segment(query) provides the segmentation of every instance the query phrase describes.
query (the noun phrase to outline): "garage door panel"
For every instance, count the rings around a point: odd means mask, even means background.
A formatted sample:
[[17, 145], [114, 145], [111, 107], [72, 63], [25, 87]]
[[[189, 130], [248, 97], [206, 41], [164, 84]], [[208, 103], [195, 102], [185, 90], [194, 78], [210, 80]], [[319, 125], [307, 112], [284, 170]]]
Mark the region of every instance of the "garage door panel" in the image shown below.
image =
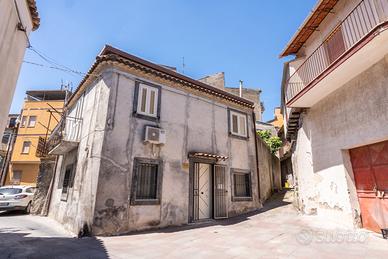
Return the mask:
[[388, 165], [383, 165], [381, 166], [375, 166], [373, 167], [375, 175], [376, 181], [377, 189], [381, 191], [388, 191]]
[[361, 211], [362, 222], [364, 227], [368, 229], [376, 232], [380, 232], [380, 227], [378, 223], [376, 222], [379, 222], [380, 213], [378, 209], [379, 207], [379, 202], [377, 199], [373, 198], [359, 198], [359, 200]]
[[370, 156], [372, 165], [379, 165], [388, 164], [388, 143], [384, 142], [383, 143], [379, 143], [369, 146]]
[[368, 147], [362, 147], [358, 148], [350, 150], [351, 161], [352, 163], [353, 168], [364, 168], [369, 166], [370, 162], [369, 156], [369, 152]]
[[379, 233], [381, 228], [388, 228], [388, 147], [388, 141], [384, 142], [353, 149], [349, 151], [351, 158], [358, 198], [360, 204], [363, 227]]
[[375, 182], [370, 168], [357, 168], [359, 169], [354, 169], [355, 182], [357, 190], [373, 190], [375, 186]]

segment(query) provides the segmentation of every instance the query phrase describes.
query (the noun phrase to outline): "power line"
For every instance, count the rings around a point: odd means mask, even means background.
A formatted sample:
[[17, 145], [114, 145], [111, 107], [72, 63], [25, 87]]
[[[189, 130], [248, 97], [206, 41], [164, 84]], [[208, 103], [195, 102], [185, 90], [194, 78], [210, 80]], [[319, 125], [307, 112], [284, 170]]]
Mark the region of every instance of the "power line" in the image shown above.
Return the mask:
[[[54, 66], [49, 66], [42, 64], [29, 61], [24, 60], [23, 63], [25, 63], [41, 67], [43, 67], [57, 70], [69, 73], [73, 75], [74, 75], [74, 72], [70, 71], [66, 69], [61, 68]], [[76, 73], [77, 75], [81, 75], [80, 73]]]

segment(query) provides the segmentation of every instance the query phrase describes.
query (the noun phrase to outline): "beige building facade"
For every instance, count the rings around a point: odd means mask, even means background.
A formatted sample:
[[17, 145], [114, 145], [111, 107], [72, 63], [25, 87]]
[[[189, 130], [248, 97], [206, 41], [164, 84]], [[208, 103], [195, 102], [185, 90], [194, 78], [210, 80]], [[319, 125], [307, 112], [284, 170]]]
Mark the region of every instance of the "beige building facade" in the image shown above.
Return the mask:
[[258, 174], [258, 167], [253, 102], [190, 78], [174, 71], [139, 58], [107, 45], [97, 58], [90, 71], [90, 75], [84, 79], [70, 100], [61, 125], [48, 141], [50, 147], [49, 154], [58, 156], [48, 215], [60, 222], [71, 231], [79, 234], [90, 232], [96, 235], [111, 235], [146, 229], [166, 227], [230, 217], [258, 209], [271, 191], [271, 186], [262, 189], [259, 184], [273, 183], [273, 177]]
[[5, 127], [14, 93], [16, 84], [26, 48], [29, 46], [28, 35], [39, 27], [40, 22], [36, 6], [35, 0], [17, 0], [13, 1], [5, 0], [0, 2], [0, 57], [0, 112], [0, 138], [2, 135]]

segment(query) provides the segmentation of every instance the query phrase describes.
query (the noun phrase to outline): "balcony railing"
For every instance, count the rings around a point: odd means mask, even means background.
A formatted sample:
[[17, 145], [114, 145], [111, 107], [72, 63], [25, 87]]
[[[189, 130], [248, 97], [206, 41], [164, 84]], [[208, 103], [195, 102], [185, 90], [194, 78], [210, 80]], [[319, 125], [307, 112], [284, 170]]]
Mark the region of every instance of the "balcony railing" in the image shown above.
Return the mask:
[[326, 70], [336, 61], [339, 59], [358, 42], [376, 27], [380, 22], [382, 17], [379, 16], [378, 8], [384, 5], [386, 5], [385, 0], [362, 0], [340, 24], [335, 28], [321, 45], [308, 57], [288, 79], [286, 93], [286, 100], [287, 104], [291, 100], [304, 89], [311, 84]]
[[[61, 119], [61, 120], [54, 129], [51, 134], [47, 139], [43, 138], [39, 138], [38, 146], [36, 155], [39, 157], [43, 157], [48, 155], [53, 149], [64, 143], [77, 143], [80, 141], [82, 124], [82, 119], [71, 117], [67, 117]], [[73, 144], [68, 147], [74, 146]]]

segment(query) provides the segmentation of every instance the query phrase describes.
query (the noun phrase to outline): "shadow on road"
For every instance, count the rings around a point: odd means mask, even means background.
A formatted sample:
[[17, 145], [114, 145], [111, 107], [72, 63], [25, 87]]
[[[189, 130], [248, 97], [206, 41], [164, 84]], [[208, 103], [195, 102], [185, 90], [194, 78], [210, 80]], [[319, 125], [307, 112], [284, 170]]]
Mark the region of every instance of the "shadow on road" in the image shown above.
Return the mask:
[[93, 258], [104, 259], [109, 257], [105, 248], [102, 242], [95, 238], [84, 238], [80, 239], [74, 238], [65, 238], [33, 237], [27, 236], [31, 233], [25, 233], [21, 232], [17, 229], [9, 228], [4, 228], [0, 230], [0, 258], [34, 258], [38, 259], [49, 258]]
[[27, 214], [23, 211], [19, 210], [14, 210], [16, 211], [0, 211], [0, 217], [5, 216], [23, 216]]
[[181, 226], [171, 227], [167, 227], [155, 230], [148, 230], [132, 232], [122, 235], [135, 235], [155, 233], [170, 233], [189, 230], [193, 229], [202, 228], [213, 226], [225, 226], [237, 224], [251, 219], [249, 218], [251, 217], [276, 208], [285, 206], [291, 204], [292, 202], [285, 199], [286, 194], [291, 190], [285, 190], [278, 193], [274, 193], [264, 204], [262, 208], [257, 210], [233, 217], [226, 219], [213, 220], [209, 220], [192, 224]]

